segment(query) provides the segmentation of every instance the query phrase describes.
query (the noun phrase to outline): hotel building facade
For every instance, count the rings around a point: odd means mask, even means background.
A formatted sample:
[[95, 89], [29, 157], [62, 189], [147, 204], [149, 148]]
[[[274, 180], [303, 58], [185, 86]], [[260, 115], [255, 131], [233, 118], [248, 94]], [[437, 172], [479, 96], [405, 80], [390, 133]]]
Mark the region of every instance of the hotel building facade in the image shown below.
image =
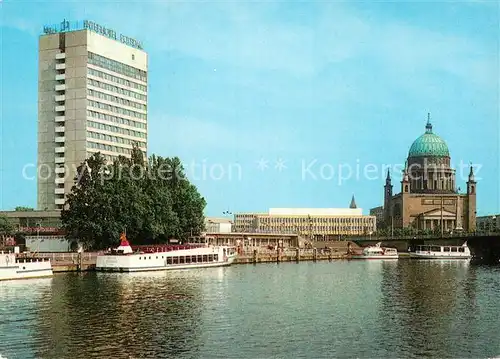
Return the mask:
[[132, 147], [135, 142], [146, 155], [147, 149], [147, 139], [148, 57], [141, 44], [135, 40], [89, 21], [74, 23], [63, 21], [59, 26], [44, 27], [44, 34], [39, 37], [38, 127], [37, 207], [41, 210], [61, 210], [65, 202], [65, 196], [73, 186], [77, 167], [87, 158], [99, 151], [109, 161], [121, 156], [130, 157]]

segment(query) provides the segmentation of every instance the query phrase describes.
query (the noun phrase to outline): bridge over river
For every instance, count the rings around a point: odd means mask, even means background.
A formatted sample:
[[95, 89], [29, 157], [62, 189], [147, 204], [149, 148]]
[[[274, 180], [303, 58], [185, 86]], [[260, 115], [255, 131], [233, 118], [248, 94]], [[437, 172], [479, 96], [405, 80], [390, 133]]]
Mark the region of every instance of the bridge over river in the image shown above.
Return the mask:
[[500, 263], [500, 232], [494, 233], [457, 234], [440, 236], [402, 236], [369, 238], [369, 237], [350, 238], [350, 240], [360, 246], [374, 245], [376, 243], [383, 242], [384, 246], [393, 247], [397, 248], [401, 252], [407, 252], [409, 248], [413, 248], [417, 245], [461, 245], [466, 241], [471, 253], [474, 261], [485, 263]]

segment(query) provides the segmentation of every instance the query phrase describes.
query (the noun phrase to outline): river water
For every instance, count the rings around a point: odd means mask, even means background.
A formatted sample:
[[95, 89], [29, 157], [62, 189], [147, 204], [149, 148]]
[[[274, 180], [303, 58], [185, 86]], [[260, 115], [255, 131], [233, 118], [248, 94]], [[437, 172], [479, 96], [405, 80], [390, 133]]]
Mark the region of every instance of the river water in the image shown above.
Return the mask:
[[242, 265], [234, 265], [230, 267], [133, 274], [85, 273], [58, 274], [48, 279], [0, 282], [0, 356], [11, 358], [299, 358], [353, 357], [364, 358], [409, 358], [416, 357], [491, 358], [500, 356], [500, 267], [478, 266], [462, 261], [426, 261], [401, 260], [391, 262], [369, 261], [345, 261]]

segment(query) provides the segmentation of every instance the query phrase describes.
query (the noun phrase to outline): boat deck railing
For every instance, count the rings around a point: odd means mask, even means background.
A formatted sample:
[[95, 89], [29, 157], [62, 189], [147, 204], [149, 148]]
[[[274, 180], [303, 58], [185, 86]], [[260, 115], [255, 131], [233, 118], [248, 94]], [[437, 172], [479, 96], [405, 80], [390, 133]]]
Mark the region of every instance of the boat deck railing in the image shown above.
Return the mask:
[[165, 252], [181, 250], [186, 250], [190, 249], [203, 248], [207, 246], [204, 244], [187, 244], [185, 245], [132, 245], [131, 247], [134, 253], [135, 252], [153, 253], [160, 252]]

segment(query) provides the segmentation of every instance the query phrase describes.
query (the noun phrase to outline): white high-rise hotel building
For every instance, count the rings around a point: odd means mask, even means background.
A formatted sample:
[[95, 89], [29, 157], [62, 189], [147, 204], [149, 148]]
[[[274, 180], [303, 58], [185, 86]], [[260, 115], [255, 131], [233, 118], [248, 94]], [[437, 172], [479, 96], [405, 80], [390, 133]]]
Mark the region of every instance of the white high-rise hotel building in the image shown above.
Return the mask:
[[109, 160], [121, 155], [129, 156], [134, 142], [146, 153], [147, 149], [147, 55], [138, 41], [89, 21], [74, 23], [64, 21], [59, 25], [44, 28], [44, 34], [39, 37], [38, 132], [38, 209], [62, 209], [65, 202], [65, 196], [72, 188], [77, 167], [88, 157], [99, 151]]

